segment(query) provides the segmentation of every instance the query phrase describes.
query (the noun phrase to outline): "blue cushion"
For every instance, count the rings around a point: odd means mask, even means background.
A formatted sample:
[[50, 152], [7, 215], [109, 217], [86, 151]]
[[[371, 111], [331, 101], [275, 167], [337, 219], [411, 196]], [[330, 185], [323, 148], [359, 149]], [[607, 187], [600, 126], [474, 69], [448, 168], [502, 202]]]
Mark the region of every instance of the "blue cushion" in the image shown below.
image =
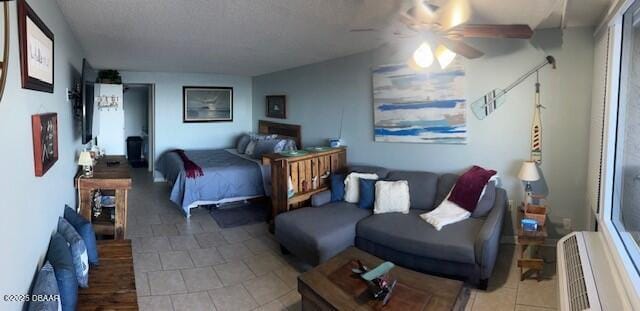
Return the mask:
[[93, 265], [98, 265], [99, 261], [96, 243], [95, 233], [91, 223], [68, 206], [65, 206], [64, 217], [75, 229], [82, 238], [84, 240], [87, 251], [88, 259], [89, 263]]
[[359, 178], [359, 196], [358, 207], [366, 209], [372, 209], [374, 205], [375, 197], [375, 184], [377, 180], [369, 179]]
[[[31, 293], [32, 297], [35, 295], [55, 296], [60, 295], [54, 271], [52, 265], [47, 261], [42, 267], [38, 273]], [[30, 301], [28, 311], [52, 311], [59, 310], [60, 306], [60, 300], [39, 299]]]
[[75, 269], [69, 248], [66, 241], [63, 236], [55, 232], [51, 239], [47, 255], [47, 259], [53, 267], [59, 291], [60, 291], [60, 298], [63, 311], [70, 310], [76, 310], [78, 295], [78, 284]]
[[345, 191], [344, 186], [345, 188], [344, 181], [346, 176], [343, 174], [332, 174], [330, 178], [331, 194], [331, 202], [336, 202], [343, 201], [344, 199]]
[[87, 250], [84, 241], [71, 224], [66, 219], [59, 217], [57, 232], [63, 236], [69, 245], [76, 274], [79, 286], [84, 288], [88, 287], [88, 274], [89, 270]]

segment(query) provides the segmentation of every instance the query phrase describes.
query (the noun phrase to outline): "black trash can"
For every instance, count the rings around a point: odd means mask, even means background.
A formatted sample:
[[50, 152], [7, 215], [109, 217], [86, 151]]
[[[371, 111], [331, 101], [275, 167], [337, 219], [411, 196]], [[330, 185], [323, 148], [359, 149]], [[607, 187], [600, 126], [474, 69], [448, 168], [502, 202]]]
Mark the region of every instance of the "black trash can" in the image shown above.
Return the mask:
[[138, 162], [142, 159], [142, 147], [143, 141], [142, 137], [136, 136], [131, 136], [126, 139], [127, 147], [127, 156], [129, 163]]

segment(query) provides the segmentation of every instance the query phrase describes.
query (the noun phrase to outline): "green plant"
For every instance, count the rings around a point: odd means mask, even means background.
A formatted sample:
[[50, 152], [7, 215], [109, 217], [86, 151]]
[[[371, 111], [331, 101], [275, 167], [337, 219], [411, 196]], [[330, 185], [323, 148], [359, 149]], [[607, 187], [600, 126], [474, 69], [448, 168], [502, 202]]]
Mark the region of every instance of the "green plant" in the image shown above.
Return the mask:
[[96, 82], [100, 83], [121, 84], [122, 84], [122, 79], [118, 71], [116, 70], [100, 70], [98, 74], [98, 77]]

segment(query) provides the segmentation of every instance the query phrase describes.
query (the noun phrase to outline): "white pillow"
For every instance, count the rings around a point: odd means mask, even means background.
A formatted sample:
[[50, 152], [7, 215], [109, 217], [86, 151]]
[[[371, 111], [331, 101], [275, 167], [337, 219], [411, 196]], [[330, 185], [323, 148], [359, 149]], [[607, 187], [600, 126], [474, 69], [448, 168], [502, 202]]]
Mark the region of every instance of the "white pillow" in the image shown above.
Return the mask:
[[358, 203], [359, 199], [359, 178], [376, 180], [379, 178], [377, 174], [359, 173], [354, 172], [347, 175], [344, 182], [345, 186], [345, 192], [344, 201], [351, 203]]
[[375, 185], [375, 193], [374, 214], [379, 214], [395, 212], [399, 212], [405, 214], [409, 214], [410, 204], [410, 197], [408, 181], [404, 180], [399, 181], [378, 181]]

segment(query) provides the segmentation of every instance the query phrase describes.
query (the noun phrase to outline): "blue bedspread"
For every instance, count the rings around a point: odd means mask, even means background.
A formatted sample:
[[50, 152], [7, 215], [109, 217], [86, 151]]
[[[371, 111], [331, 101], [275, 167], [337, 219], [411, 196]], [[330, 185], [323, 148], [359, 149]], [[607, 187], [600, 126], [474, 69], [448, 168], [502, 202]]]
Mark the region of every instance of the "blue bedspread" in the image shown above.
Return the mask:
[[210, 150], [184, 151], [190, 160], [194, 162], [203, 169], [204, 176], [193, 178], [186, 178], [183, 162], [179, 155], [174, 152], [165, 152], [158, 160], [156, 168], [172, 186], [170, 200], [181, 206], [188, 217], [190, 205], [201, 201], [216, 202], [231, 198], [263, 196], [265, 194], [263, 180], [263, 172], [260, 164], [244, 158], [223, 149]]

